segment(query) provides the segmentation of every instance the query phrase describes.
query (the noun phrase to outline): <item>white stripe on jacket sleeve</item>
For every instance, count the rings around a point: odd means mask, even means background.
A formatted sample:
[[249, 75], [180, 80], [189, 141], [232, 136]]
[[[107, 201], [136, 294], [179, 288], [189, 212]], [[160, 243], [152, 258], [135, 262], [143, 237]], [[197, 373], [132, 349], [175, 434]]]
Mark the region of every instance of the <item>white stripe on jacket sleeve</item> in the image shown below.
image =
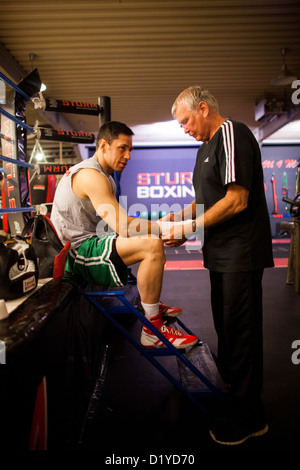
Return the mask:
[[234, 134], [233, 125], [231, 121], [228, 120], [222, 124], [223, 142], [226, 161], [225, 172], [225, 185], [230, 183], [235, 182], [235, 153], [234, 138]]

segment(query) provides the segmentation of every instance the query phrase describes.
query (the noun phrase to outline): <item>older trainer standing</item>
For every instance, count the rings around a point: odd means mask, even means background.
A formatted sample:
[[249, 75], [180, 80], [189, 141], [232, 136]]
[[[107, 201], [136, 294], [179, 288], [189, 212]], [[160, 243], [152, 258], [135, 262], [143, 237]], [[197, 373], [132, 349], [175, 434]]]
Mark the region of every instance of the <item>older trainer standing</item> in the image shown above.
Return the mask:
[[[173, 104], [172, 113], [186, 133], [202, 143], [198, 151], [193, 176], [193, 182], [195, 190], [195, 201], [181, 213], [168, 216], [174, 220], [194, 219], [194, 229], [204, 229], [203, 251], [204, 265], [209, 271], [211, 284], [211, 303], [215, 327], [218, 337], [218, 357], [220, 372], [232, 398], [233, 411], [226, 422], [209, 431], [211, 436], [218, 443], [231, 445], [240, 444], [249, 438], [265, 434], [268, 429], [265, 418], [261, 395], [263, 379], [262, 300], [262, 278], [264, 268], [273, 266], [271, 231], [264, 190], [260, 150], [257, 142], [249, 128], [242, 123], [223, 118], [219, 113], [217, 99], [206, 90], [199, 86], [193, 86], [182, 91]], [[178, 246], [186, 240], [180, 234], [182, 227], [176, 223], [164, 238], [165, 243], [170, 246]], [[196, 204], [204, 204], [204, 214], [197, 215]]]

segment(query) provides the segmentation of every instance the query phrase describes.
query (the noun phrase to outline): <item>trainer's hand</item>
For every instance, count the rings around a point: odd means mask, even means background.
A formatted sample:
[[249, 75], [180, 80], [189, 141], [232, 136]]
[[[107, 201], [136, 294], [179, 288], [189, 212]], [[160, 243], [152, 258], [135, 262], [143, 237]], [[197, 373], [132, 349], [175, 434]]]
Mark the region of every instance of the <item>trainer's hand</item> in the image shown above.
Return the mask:
[[185, 236], [185, 228], [184, 224], [180, 224], [178, 223], [176, 224], [175, 224], [170, 227], [168, 232], [163, 233], [161, 238], [166, 245], [172, 247], [176, 247], [182, 245], [187, 239]]
[[169, 239], [171, 240], [163, 240], [164, 244], [170, 247], [178, 247], [185, 243], [186, 239], [185, 238], [181, 240]]

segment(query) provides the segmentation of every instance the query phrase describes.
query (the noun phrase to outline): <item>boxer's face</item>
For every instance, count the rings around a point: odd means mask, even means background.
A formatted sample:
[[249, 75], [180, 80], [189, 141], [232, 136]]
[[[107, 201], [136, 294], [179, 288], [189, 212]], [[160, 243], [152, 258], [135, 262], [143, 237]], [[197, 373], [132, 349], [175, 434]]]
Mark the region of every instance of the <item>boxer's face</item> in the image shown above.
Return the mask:
[[127, 164], [131, 157], [132, 145], [132, 137], [123, 134], [119, 134], [118, 138], [113, 140], [110, 145], [105, 139], [99, 142], [105, 164], [105, 170], [112, 174], [113, 171], [121, 172], [124, 170]]

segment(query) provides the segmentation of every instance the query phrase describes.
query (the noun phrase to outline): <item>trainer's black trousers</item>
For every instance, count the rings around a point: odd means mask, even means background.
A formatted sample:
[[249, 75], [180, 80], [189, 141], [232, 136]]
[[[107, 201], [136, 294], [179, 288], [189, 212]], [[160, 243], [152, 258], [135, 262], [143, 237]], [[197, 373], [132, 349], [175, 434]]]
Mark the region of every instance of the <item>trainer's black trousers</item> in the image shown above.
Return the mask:
[[225, 384], [229, 386], [229, 390], [235, 402], [240, 418], [255, 420], [263, 419], [263, 409], [261, 401], [261, 395], [263, 380], [263, 346], [262, 323], [262, 281], [263, 269], [258, 271], [231, 273], [222, 273], [210, 271], [211, 289], [211, 301], [214, 323], [218, 338], [218, 360], [220, 372]]

